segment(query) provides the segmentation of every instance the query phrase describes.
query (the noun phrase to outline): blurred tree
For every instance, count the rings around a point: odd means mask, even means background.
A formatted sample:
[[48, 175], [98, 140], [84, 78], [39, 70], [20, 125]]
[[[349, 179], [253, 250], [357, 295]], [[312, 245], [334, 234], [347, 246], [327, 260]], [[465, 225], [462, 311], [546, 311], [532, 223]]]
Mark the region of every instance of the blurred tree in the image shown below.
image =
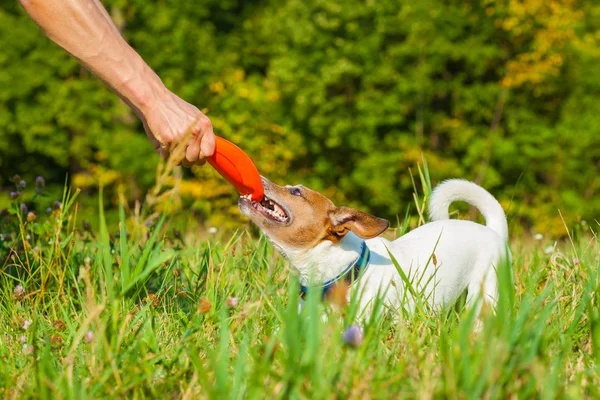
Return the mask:
[[[262, 174], [280, 183], [302, 183], [324, 192], [337, 202], [361, 207], [393, 220], [411, 201], [412, 183], [408, 172], [425, 154], [434, 181], [457, 176], [481, 182], [507, 206], [511, 200], [521, 206], [512, 210], [527, 227], [559, 235], [565, 233], [556, 211], [559, 207], [567, 220], [600, 216], [600, 77], [595, 73], [600, 59], [600, 6], [583, 0], [505, 0], [476, 2], [428, 0], [413, 3], [394, 0], [333, 2], [322, 0], [247, 2], [236, 0], [193, 2], [170, 0], [159, 2], [112, 0], [104, 2], [124, 35], [158, 73], [171, 90], [207, 111], [217, 133], [241, 145], [253, 158]], [[94, 188], [101, 179], [111, 187], [128, 187], [130, 198], [141, 197], [153, 182], [158, 159], [135, 117], [119, 99], [44, 36], [14, 3], [0, 8], [0, 168], [4, 186], [13, 173], [46, 174], [50, 183], [61, 184], [68, 171], [75, 186]], [[194, 168], [179, 186], [184, 206], [195, 210], [202, 219], [221, 224], [237, 213], [232, 189], [209, 168]]]

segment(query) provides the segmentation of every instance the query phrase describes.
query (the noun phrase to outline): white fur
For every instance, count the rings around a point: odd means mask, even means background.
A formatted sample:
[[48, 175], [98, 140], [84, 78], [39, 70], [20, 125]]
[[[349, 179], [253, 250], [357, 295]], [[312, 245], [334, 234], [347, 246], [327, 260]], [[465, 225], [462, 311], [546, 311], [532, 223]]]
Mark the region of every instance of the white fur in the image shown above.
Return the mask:
[[464, 201], [474, 206], [479, 210], [486, 220], [486, 226], [498, 233], [506, 242], [508, 239], [508, 228], [506, 218], [503, 210], [500, 204], [492, 195], [476, 184], [465, 180], [453, 179], [444, 182], [437, 186], [434, 191], [429, 204], [429, 213], [431, 221], [444, 220], [449, 219], [448, 211], [449, 205], [455, 201]]
[[[493, 307], [496, 303], [498, 293], [495, 267], [505, 260], [510, 262], [510, 255], [507, 244], [508, 230], [505, 215], [499, 203], [486, 191], [476, 184], [461, 180], [449, 180], [438, 186], [433, 193], [430, 203], [430, 214], [433, 221], [418, 228], [391, 242], [379, 237], [365, 241], [371, 252], [370, 265], [360, 279], [350, 290], [360, 291], [363, 310], [368, 312], [368, 305], [376, 295], [385, 292], [385, 303], [392, 308], [399, 307], [407, 286], [393, 264], [388, 252], [392, 254], [405, 274], [411, 281], [416, 292], [425, 295], [424, 300], [436, 308], [453, 304], [464, 291], [468, 290], [467, 305], [481, 298]], [[288, 258], [299, 275], [302, 284], [308, 286], [319, 285], [335, 277], [359, 256], [362, 240], [350, 232], [337, 244], [326, 241], [311, 249], [300, 251], [278, 243], [277, 245]], [[485, 226], [469, 221], [448, 219], [448, 206], [454, 201], [465, 201], [478, 208], [487, 221]], [[407, 296], [409, 309], [414, 306], [414, 298]]]
[[318, 286], [340, 275], [348, 266], [359, 258], [361, 249], [362, 240], [353, 234], [347, 234], [339, 243], [335, 245], [330, 241], [323, 241], [315, 247], [311, 249], [299, 249], [287, 246], [270, 239], [275, 248], [279, 249], [291, 262], [292, 267], [299, 276], [300, 283], [304, 286]]

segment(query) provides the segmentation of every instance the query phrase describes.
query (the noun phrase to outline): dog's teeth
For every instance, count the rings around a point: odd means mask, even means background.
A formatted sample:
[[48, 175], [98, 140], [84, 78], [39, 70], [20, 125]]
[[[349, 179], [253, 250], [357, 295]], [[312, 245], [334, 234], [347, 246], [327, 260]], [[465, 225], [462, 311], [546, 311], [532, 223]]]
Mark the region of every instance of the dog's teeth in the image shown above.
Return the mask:
[[[283, 210], [279, 205], [270, 199], [265, 197], [259, 202], [253, 202], [252, 205], [255, 209], [260, 210], [267, 215], [280, 222], [284, 222], [284, 221], [288, 220], [287, 214]], [[247, 195], [248, 198], [251, 198], [251, 195]]]

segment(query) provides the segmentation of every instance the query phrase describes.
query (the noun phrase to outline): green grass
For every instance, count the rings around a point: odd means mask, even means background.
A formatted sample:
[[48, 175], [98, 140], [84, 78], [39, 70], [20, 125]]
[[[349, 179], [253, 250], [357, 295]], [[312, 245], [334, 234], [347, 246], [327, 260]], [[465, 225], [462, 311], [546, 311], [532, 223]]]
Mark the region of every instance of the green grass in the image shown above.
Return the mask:
[[[73, 198], [65, 193], [62, 209], [28, 222], [14, 204], [11, 219], [4, 218], [0, 232], [12, 231], [11, 239], [0, 242], [3, 261], [0, 283], [0, 359], [0, 394], [7, 398], [311, 398], [553, 398], [599, 397], [600, 382], [600, 314], [598, 306], [599, 239], [576, 228], [569, 240], [547, 255], [543, 250], [550, 243], [519, 240], [513, 242], [513, 271], [500, 269], [501, 290], [497, 316], [484, 312], [484, 330], [478, 334], [472, 333], [473, 314], [459, 308], [436, 314], [421, 303], [413, 315], [401, 310], [384, 310], [364, 323], [364, 342], [355, 348], [344, 343], [343, 331], [356, 322], [354, 306], [336, 310], [311, 295], [302, 314], [297, 313], [298, 287], [286, 263], [263, 238], [241, 232], [201, 241], [192, 233], [179, 237], [164, 217], [156, 219], [152, 227], [120, 208], [120, 227], [107, 227], [100, 202], [97, 232], [82, 230]], [[320, 317], [324, 311], [330, 315], [325, 323]]]

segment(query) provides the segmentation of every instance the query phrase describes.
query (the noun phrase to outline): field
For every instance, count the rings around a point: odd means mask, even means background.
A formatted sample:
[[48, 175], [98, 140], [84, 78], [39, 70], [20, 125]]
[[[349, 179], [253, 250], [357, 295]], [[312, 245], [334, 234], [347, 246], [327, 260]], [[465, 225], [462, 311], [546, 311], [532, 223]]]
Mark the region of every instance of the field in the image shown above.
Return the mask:
[[[48, 2], [3, 1], [0, 16], [0, 399], [261, 398], [325, 399], [416, 398], [457, 399], [600, 398], [600, 52], [600, 1], [554, 0], [417, 1], [233, 0], [184, 1], [108, 0]], [[406, 290], [407, 301], [416, 301], [415, 312], [387, 309], [375, 300], [373, 318], [357, 316], [356, 297], [347, 304], [339, 294], [330, 301], [310, 294], [302, 313], [298, 313], [299, 287], [289, 265], [237, 210], [237, 193], [211, 166], [178, 167], [174, 153], [191, 150], [189, 122], [203, 112], [202, 127], [237, 144], [254, 161], [259, 172], [276, 183], [303, 184], [322, 193], [338, 205], [357, 208], [392, 222], [385, 235], [391, 240], [426, 222], [426, 201], [433, 183], [459, 177], [478, 183], [495, 196], [508, 215], [513, 264], [498, 266], [500, 293], [497, 310], [484, 309], [480, 321], [464, 304], [465, 294], [449, 309], [431, 310], [419, 290]], [[482, 221], [481, 215], [463, 205], [453, 205], [452, 217]]]
[[[46, 212], [23, 213], [16, 200], [3, 220], [0, 322], [4, 330], [0, 338], [0, 394], [6, 398], [487, 398], [597, 398], [600, 394], [600, 313], [598, 305], [598, 224], [569, 226], [569, 239], [557, 244], [543, 238], [512, 237], [513, 269], [500, 268], [501, 295], [496, 316], [484, 311], [484, 327], [481, 333], [472, 333], [473, 315], [457, 306], [440, 314], [421, 304], [413, 316], [401, 310], [382, 310], [381, 317], [364, 321], [364, 336], [359, 332], [353, 304], [336, 308], [311, 295], [302, 314], [297, 313], [298, 287], [284, 260], [276, 254], [265, 239], [252, 232], [208, 233], [208, 241], [193, 232], [180, 233], [174, 221], [164, 216], [151, 220], [121, 205], [119, 226], [107, 226], [101, 196], [97, 221], [90, 226], [79, 221], [76, 196], [65, 191], [63, 199]], [[330, 315], [325, 323], [319, 317], [324, 311]], [[394, 313], [402, 322], [392, 322]]]

